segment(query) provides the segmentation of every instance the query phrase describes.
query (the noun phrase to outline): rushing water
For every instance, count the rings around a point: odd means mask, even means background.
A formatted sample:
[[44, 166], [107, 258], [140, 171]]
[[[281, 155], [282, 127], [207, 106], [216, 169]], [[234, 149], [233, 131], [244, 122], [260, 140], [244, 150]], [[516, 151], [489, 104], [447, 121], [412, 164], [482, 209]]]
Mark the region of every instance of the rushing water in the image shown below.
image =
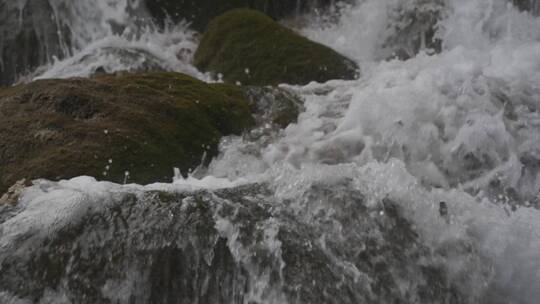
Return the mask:
[[[0, 67], [4, 76], [0, 78], [0, 84], [11, 73], [20, 81], [27, 81], [33, 78], [46, 78], [88, 76], [96, 72], [136, 71], [140, 70], [159, 69], [179, 71], [194, 75], [200, 75], [189, 63], [193, 51], [196, 47], [194, 32], [187, 30], [186, 24], [168, 25], [159, 29], [151, 23], [151, 19], [146, 10], [144, 2], [139, 0], [94, 0], [86, 1], [46, 0], [2, 0], [0, 4], [0, 27], [4, 33], [0, 37]], [[32, 69], [39, 65], [43, 66], [32, 72]]]
[[[540, 39], [540, 18], [503, 0], [358, 0], [354, 6], [342, 7], [339, 20], [316, 17], [300, 31], [312, 39], [328, 45], [360, 62], [362, 77], [355, 81], [339, 81], [303, 86], [282, 86], [302, 97], [305, 105], [297, 123], [280, 130], [265, 125], [242, 137], [224, 138], [220, 156], [203, 172], [187, 179], [177, 178], [172, 184], [116, 185], [83, 177], [57, 183], [42, 180], [26, 190], [18, 207], [0, 207], [0, 270], [9, 275], [0, 275], [0, 299], [2, 303], [314, 303], [537, 303], [540, 296]], [[53, 61], [39, 70], [37, 78], [86, 76], [101, 68], [107, 72], [144, 69], [148, 64], [207, 78], [188, 64], [196, 43], [196, 35], [181, 24], [160, 31], [145, 23], [130, 24], [124, 14], [133, 1], [89, 1], [108, 5], [77, 4], [72, 6], [51, 1], [53, 8], [63, 7], [86, 18], [65, 17], [73, 39], [64, 59]], [[111, 19], [125, 26], [123, 33], [113, 31]], [[408, 60], [388, 59], [403, 51]], [[537, 13], [538, 3], [532, 0], [527, 6]]]

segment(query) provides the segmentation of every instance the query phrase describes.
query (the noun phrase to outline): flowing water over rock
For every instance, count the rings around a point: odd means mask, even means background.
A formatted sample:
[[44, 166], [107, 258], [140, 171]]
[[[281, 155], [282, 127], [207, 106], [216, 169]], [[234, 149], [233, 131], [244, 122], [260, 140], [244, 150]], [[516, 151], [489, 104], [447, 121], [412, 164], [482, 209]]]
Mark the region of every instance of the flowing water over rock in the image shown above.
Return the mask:
[[9, 84], [15, 81], [27, 81], [37, 76], [48, 78], [88, 76], [96, 72], [136, 71], [146, 68], [181, 71], [194, 75], [199, 73], [187, 63], [195, 46], [194, 32], [188, 31], [185, 24], [169, 25], [162, 29], [153, 25], [142, 0], [114, 0], [110, 1], [98, 0], [83, 1], [45, 0], [1, 0], [0, 8], [0, 84]]
[[[540, 281], [540, 19], [534, 15], [537, 2], [521, 3], [503, 0], [458, 0], [436, 1], [361, 0], [344, 11], [337, 23], [317, 19], [301, 32], [357, 60], [363, 75], [356, 80], [281, 87], [302, 97], [304, 104], [296, 123], [282, 129], [267, 123], [241, 137], [228, 137], [221, 142], [221, 154], [206, 167], [185, 180], [178, 173], [172, 184], [118, 185], [83, 177], [61, 182], [37, 181], [22, 193], [19, 203], [0, 205], [0, 303], [532, 303], [538, 302]], [[102, 34], [45, 69], [41, 77], [88, 75], [80, 58], [91, 58], [110, 73], [114, 56], [87, 52], [103, 41], [122, 41], [117, 48], [123, 51], [143, 42], [148, 54], [173, 54], [181, 44], [194, 49], [197, 39], [180, 25], [169, 32], [148, 31], [134, 36]], [[161, 56], [169, 69], [191, 71], [193, 75], [205, 78], [188, 64], [189, 57]], [[403, 50], [406, 60], [390, 59]], [[90, 33], [100, 33], [100, 26]]]
[[[316, 181], [297, 197], [283, 200], [278, 204], [271, 188], [266, 184], [250, 185], [215, 191], [168, 189], [140, 189], [103, 184], [95, 185], [95, 181], [80, 178], [58, 184], [44, 182], [26, 194], [24, 200], [32, 196], [24, 210], [14, 207], [9, 210], [13, 215], [2, 223], [2, 286], [19, 297], [35, 301], [46, 297], [55, 303], [67, 299], [74, 303], [297, 303], [332, 302], [350, 303], [370, 301], [419, 301], [425, 303], [459, 301], [462, 297], [455, 282], [449, 281], [440, 253], [432, 252], [418, 241], [418, 236], [408, 221], [403, 218], [398, 203], [385, 199], [378, 205], [371, 205], [350, 179], [338, 178], [331, 183]], [[101, 193], [98, 198], [87, 192], [89, 184]], [[36, 212], [42, 215], [39, 221], [28, 222]], [[40, 233], [42, 229], [53, 229], [52, 233]]]

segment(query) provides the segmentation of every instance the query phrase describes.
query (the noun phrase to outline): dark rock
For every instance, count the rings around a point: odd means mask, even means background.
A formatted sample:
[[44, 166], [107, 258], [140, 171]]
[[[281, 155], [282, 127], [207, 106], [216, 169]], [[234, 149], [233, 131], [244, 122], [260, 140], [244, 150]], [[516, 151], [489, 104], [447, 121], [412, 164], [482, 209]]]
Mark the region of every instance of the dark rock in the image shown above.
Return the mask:
[[180, 194], [167, 196], [148, 192], [141, 201], [134, 195], [125, 195], [103, 210], [85, 216], [71, 228], [65, 227], [37, 246], [31, 246], [25, 266], [18, 264], [26, 258], [16, 255], [8, 257], [0, 253], [2, 291], [8, 290], [20, 297], [39, 302], [45, 295], [48, 289], [54, 289], [64, 282], [68, 297], [80, 303], [228, 303], [232, 301], [240, 303], [246, 283], [246, 271], [235, 263], [225, 239], [220, 238], [213, 225], [212, 209], [201, 206], [201, 195], [188, 199]]
[[323, 82], [333, 79], [353, 79], [357, 77], [357, 64], [325, 46], [311, 41], [280, 25], [260, 12], [247, 9], [236, 9], [228, 12], [218, 17], [211, 22], [195, 54], [194, 65], [203, 71], [210, 71], [217, 75], [221, 74], [224, 81], [231, 83], [239, 82], [245, 85], [275, 85], [280, 83], [299, 84], [306, 84], [312, 81]]
[[[462, 295], [437, 256], [423, 244], [413, 226], [404, 216], [398, 203], [385, 199], [378, 207], [368, 206], [362, 194], [346, 183], [334, 185], [313, 185], [299, 201], [277, 201], [266, 185], [251, 185], [212, 192], [173, 193], [150, 191], [135, 193], [118, 193], [106, 201], [93, 201], [90, 208], [83, 207], [78, 217], [54, 227], [47, 236], [31, 229], [22, 231], [12, 238], [0, 239], [9, 246], [0, 246], [0, 300], [6, 295], [39, 303], [51, 290], [75, 303], [161, 303], [166, 304], [191, 303], [329, 303], [470, 303]], [[307, 203], [303, 208], [294, 209], [305, 199]], [[0, 220], [7, 213], [0, 208]]]
[[171, 180], [173, 167], [178, 167], [184, 173], [200, 164], [202, 156], [205, 152], [210, 158], [217, 153], [217, 146], [221, 135], [239, 134], [253, 123], [248, 103], [239, 87], [224, 85], [210, 85], [185, 75], [176, 73], [150, 73], [113, 76], [102, 76], [89, 79], [44, 80], [0, 90], [0, 190], [1, 194], [18, 179], [46, 178], [54, 180], [83, 175], [89, 175], [116, 182], [130, 182], [145, 183]]
[[404, 61], [409, 59], [411, 58], [411, 54], [410, 56], [409, 52], [402, 48], [399, 48], [390, 55], [387, 59], [388, 60], [396, 59]]
[[285, 128], [290, 124], [296, 122], [299, 114], [303, 107], [303, 101], [296, 95], [284, 89], [276, 87], [252, 87], [245, 87], [244, 90], [248, 99], [257, 124], [260, 125], [268, 123], [276, 125], [281, 128]]
[[25, 2], [23, 8], [19, 7], [20, 1], [0, 1], [0, 85], [13, 83], [18, 77], [31, 71], [38, 66], [51, 62], [54, 56], [61, 58], [67, 55], [66, 50], [62, 48], [62, 43], [65, 43], [67, 32], [64, 36], [64, 29], [59, 27], [54, 17], [54, 13], [49, 1], [39, 0], [30, 0]]
[[[177, 23], [184, 20], [190, 23], [192, 28], [198, 31], [204, 31], [211, 20], [217, 16], [231, 9], [240, 8], [249, 8], [259, 10], [274, 19], [280, 19], [310, 12], [327, 7], [336, 2], [343, 2], [340, 0], [201, 0], [145, 0], [146, 5], [150, 13], [157, 22], [163, 24], [168, 19], [173, 22]], [[352, 2], [348, 0], [344, 2]]]
[[535, 16], [540, 16], [540, 1], [536, 0], [512, 0], [512, 3], [516, 6], [521, 10], [529, 12]]
[[439, 212], [440, 216], [446, 218], [448, 215], [448, 207], [446, 202], [442, 201], [439, 204]]

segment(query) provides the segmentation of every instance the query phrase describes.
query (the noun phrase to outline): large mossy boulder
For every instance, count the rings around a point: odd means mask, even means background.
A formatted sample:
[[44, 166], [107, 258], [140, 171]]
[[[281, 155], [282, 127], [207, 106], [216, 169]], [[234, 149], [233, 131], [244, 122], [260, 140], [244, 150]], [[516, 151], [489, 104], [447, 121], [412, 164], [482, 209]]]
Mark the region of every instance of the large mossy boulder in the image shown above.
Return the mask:
[[217, 75], [221, 74], [224, 81], [230, 83], [240, 83], [248, 85], [274, 85], [282, 83], [295, 84], [306, 84], [312, 81], [323, 82], [333, 79], [354, 79], [357, 75], [357, 66], [353, 61], [322, 45], [309, 40], [282, 26], [258, 11], [246, 9], [234, 9], [214, 19], [210, 24], [200, 43], [194, 57], [194, 65], [204, 72], [210, 71]]
[[55, 180], [84, 175], [88, 175], [116, 182], [126, 182], [147, 183], [161, 181], [171, 181], [174, 167], [178, 167], [184, 173], [200, 164], [204, 154], [210, 157], [215, 155], [220, 137], [231, 134], [238, 134], [253, 124], [249, 104], [239, 87], [224, 85], [211, 85], [182, 74], [174, 73], [150, 73], [102, 76], [90, 79], [43, 80], [24, 85], [0, 89], [0, 194], [20, 179], [46, 178]]

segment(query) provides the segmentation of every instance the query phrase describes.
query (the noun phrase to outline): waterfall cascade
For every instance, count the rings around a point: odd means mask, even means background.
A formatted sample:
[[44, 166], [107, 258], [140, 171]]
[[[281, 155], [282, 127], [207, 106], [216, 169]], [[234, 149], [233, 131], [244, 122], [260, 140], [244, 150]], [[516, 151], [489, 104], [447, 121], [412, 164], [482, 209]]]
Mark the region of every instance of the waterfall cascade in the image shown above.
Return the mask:
[[[338, 19], [313, 16], [300, 32], [349, 56], [359, 63], [363, 75], [357, 80], [281, 87], [303, 98], [303, 106], [297, 122], [283, 129], [263, 124], [242, 137], [227, 137], [220, 144], [220, 154], [208, 167], [185, 179], [178, 175], [171, 184], [119, 185], [84, 177], [57, 182], [38, 180], [24, 191], [17, 205], [0, 205], [0, 302], [14, 304], [41, 303], [433, 303], [536, 303], [540, 295], [540, 26], [539, 1], [476, 0], [361, 0], [340, 6]], [[0, 54], [2, 70], [23, 74], [42, 64], [29, 78], [87, 76], [101, 69], [109, 72], [160, 67], [208, 79], [189, 64], [198, 36], [184, 23], [157, 30], [139, 1], [0, 1]], [[36, 51], [24, 47], [37, 46]]]

